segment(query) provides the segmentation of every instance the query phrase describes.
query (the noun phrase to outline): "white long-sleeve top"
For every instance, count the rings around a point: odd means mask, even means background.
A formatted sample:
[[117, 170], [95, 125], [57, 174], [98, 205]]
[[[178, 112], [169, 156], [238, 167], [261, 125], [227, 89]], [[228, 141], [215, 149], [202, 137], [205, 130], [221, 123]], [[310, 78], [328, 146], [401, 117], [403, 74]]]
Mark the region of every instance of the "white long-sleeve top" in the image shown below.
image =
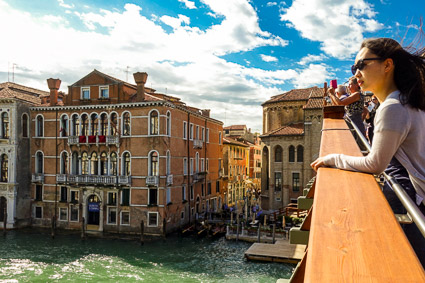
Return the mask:
[[333, 166], [341, 169], [355, 171], [377, 174], [382, 173], [387, 167], [393, 156], [405, 167], [408, 173], [417, 194], [416, 203], [419, 205], [422, 201], [425, 205], [425, 112], [420, 110], [414, 109], [408, 105], [402, 105], [399, 98], [400, 92], [396, 91], [389, 95], [376, 111], [375, 121], [374, 138], [370, 153], [364, 157], [355, 157], [342, 154], [333, 154], [327, 155], [324, 159], [325, 166]]

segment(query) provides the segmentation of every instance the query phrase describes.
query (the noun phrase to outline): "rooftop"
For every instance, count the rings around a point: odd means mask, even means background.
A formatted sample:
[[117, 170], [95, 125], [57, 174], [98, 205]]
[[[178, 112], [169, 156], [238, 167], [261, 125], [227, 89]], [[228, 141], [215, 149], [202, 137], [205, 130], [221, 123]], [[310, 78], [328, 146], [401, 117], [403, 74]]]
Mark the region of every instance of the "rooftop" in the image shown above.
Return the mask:
[[269, 132], [262, 135], [261, 134], [262, 139], [263, 137], [280, 136], [284, 136], [303, 135], [304, 133], [304, 123], [293, 123], [295, 124], [285, 125], [279, 128], [273, 130]]
[[50, 95], [49, 92], [44, 91], [37, 89], [21, 85], [11, 82], [5, 82], [0, 84], [0, 98], [11, 98], [16, 99], [35, 105], [41, 105], [41, 99], [38, 97]]

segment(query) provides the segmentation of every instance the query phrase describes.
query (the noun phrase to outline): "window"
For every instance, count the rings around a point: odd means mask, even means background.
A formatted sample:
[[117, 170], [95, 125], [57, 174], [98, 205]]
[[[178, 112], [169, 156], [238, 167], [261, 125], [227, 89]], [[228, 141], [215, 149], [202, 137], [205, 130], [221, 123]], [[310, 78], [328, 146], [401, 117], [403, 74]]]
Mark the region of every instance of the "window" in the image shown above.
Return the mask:
[[181, 211], [181, 221], [183, 221], [185, 217], [185, 212], [183, 211]]
[[72, 132], [71, 135], [76, 136], [80, 135], [80, 122], [79, 118], [77, 114], [73, 114], [75, 115], [72, 115], [71, 123], [72, 129], [71, 127]]
[[117, 193], [115, 192], [108, 192], [108, 197], [107, 201], [108, 200], [107, 204], [110, 205], [116, 205], [117, 203]]
[[36, 206], [35, 209], [35, 218], [37, 219], [41, 219], [42, 217], [42, 207], [38, 206]]
[[7, 112], [3, 112], [1, 115], [2, 129], [2, 138], [5, 139], [9, 138], [9, 116]]
[[183, 201], [187, 200], [186, 195], [186, 185], [182, 185], [182, 201]]
[[210, 181], [207, 185], [207, 194], [210, 195], [211, 195], [211, 183]]
[[106, 152], [102, 152], [100, 156], [100, 175], [108, 175], [108, 160]]
[[123, 115], [123, 126], [122, 124], [123, 130], [123, 136], [130, 136], [131, 124], [130, 114], [129, 112], [125, 112]]
[[112, 152], [110, 156], [110, 168], [109, 175], [117, 175], [117, 156], [116, 152]]
[[88, 87], [82, 87], [81, 90], [81, 99], [90, 99], [90, 88]]
[[154, 227], [158, 226], [158, 213], [156, 212], [148, 212], [148, 226], [153, 227]]
[[101, 98], [105, 98], [103, 99], [109, 98], [109, 87], [107, 86], [102, 86], [100, 87], [99, 88], [99, 97]]
[[206, 158], [206, 172], [209, 172], [209, 160], [210, 159]]
[[78, 153], [77, 152], [73, 152], [72, 155], [72, 174], [77, 175], [78, 175], [80, 171], [79, 168], [79, 162]]
[[78, 205], [70, 205], [70, 221], [77, 222], [79, 221], [79, 209]]
[[299, 145], [297, 148], [297, 162], [303, 162], [303, 146]]
[[152, 205], [151, 206], [159, 204], [158, 203], [158, 189], [156, 188], [149, 188], [149, 201], [148, 205]]
[[68, 198], [68, 188], [66, 187], [61, 187], [60, 192], [60, 202], [67, 202]]
[[130, 176], [131, 175], [130, 171], [131, 159], [130, 154], [129, 152], [125, 152], [123, 155], [122, 162], [123, 166], [122, 171], [122, 175], [126, 176]]
[[206, 142], [209, 143], [209, 128], [207, 128], [206, 131]]
[[171, 173], [171, 160], [170, 151], [168, 150], [166, 154], [166, 175], [170, 175]]
[[120, 220], [121, 225], [130, 225], [130, 212], [128, 211], [122, 211], [121, 214], [121, 222]]
[[89, 170], [88, 169], [89, 162], [88, 160], [88, 156], [87, 152], [83, 152], [81, 156], [81, 174], [84, 175], [88, 175]]
[[199, 127], [197, 124], [196, 129], [196, 140], [199, 140], [200, 139], [199, 132]]
[[193, 136], [194, 132], [193, 133], [194, 129], [193, 130], [194, 126], [191, 122], [190, 124], [189, 129], [189, 139], [192, 140], [193, 140]]
[[0, 168], [1, 166], [0, 177], [0, 181], [3, 182], [8, 182], [8, 156], [6, 154], [2, 154], [1, 157], [1, 163]]
[[90, 159], [90, 174], [93, 175], [98, 175], [98, 156], [96, 152], [92, 152]]
[[280, 172], [275, 172], [275, 191], [281, 191], [282, 189], [282, 173]]
[[206, 128], [202, 127], [202, 141], [205, 142], [205, 129]]
[[36, 119], [36, 137], [43, 137], [44, 132], [43, 131], [44, 124], [43, 117], [40, 115], [38, 115]]
[[187, 139], [187, 122], [185, 121], [183, 121], [183, 139]]
[[217, 180], [216, 183], [216, 193], [218, 194], [220, 191], [220, 181]]
[[200, 169], [201, 172], [205, 172], [205, 159], [203, 158], [201, 158]]
[[112, 113], [110, 117], [110, 127], [109, 131], [111, 136], [117, 135], [118, 131], [118, 118], [117, 113]]
[[193, 200], [194, 198], [194, 190], [193, 185], [190, 185], [190, 200]]
[[63, 115], [61, 116], [60, 125], [60, 136], [63, 137], [67, 137], [68, 135], [68, 117], [67, 115]]
[[41, 201], [42, 199], [42, 193], [43, 189], [42, 185], [36, 185], [35, 190], [35, 200], [37, 201]]
[[159, 157], [157, 152], [156, 151], [152, 151], [149, 155], [149, 176], [158, 176], [159, 174]]
[[44, 163], [43, 158], [44, 160], [43, 155], [43, 153], [39, 151], [39, 152], [36, 153], [36, 164], [35, 168], [36, 172], [34, 173], [39, 173], [39, 174], [43, 173], [43, 161]]
[[188, 171], [188, 167], [187, 167], [188, 165], [187, 158], [183, 158], [183, 174], [186, 175], [187, 175]]
[[290, 147], [289, 145], [289, 162], [295, 162], [295, 147], [291, 145]]
[[150, 129], [149, 134], [152, 135], [158, 135], [159, 133], [159, 115], [158, 111], [154, 110], [153, 109], [150, 113], [149, 118], [150, 123], [149, 124]]
[[67, 221], [68, 219], [68, 208], [64, 207], [66, 208], [61, 208], [63, 207], [59, 208], [59, 220], [62, 221]]
[[222, 142], [222, 132], [219, 132], [219, 143], [221, 146]]
[[102, 136], [106, 136], [107, 134], [108, 122], [107, 115], [106, 113], [102, 113], [100, 116], [100, 135]]
[[170, 204], [171, 202], [171, 188], [169, 187], [167, 187], [166, 192], [166, 204]]
[[22, 135], [23, 137], [27, 137], [29, 136], [28, 133], [28, 116], [27, 114], [23, 114], [22, 119]]
[[198, 173], [199, 171], [199, 152], [196, 152], [195, 159], [195, 170], [196, 168], [195, 172]]
[[171, 136], [171, 114], [168, 110], [167, 114], [166, 129], [166, 134], [169, 136]]
[[89, 134], [88, 120], [88, 116], [87, 114], [83, 114], [81, 117], [81, 135], [84, 136], [88, 136]]
[[116, 224], [117, 219], [116, 215], [117, 217], [117, 208], [113, 207], [108, 207], [107, 212], [108, 210], [108, 216], [107, 223], [110, 224]]
[[275, 149], [275, 162], [282, 162], [282, 147], [278, 145], [277, 145]]
[[97, 135], [98, 133], [98, 114], [94, 113], [90, 115], [90, 135], [93, 136]]
[[295, 173], [296, 172], [292, 173], [292, 188], [294, 192], [298, 192], [300, 189], [300, 173], [297, 172]]
[[71, 198], [70, 202], [73, 203], [78, 203], [79, 199], [79, 192], [77, 191], [73, 191], [72, 189], [71, 194]]
[[201, 186], [201, 196], [204, 197], [205, 196], [205, 192], [204, 183], [202, 183]]
[[190, 175], [193, 175], [194, 171], [194, 163], [193, 160], [194, 162], [193, 158], [190, 158]]
[[122, 189], [121, 194], [121, 205], [124, 206], [129, 206], [130, 202], [130, 189]]

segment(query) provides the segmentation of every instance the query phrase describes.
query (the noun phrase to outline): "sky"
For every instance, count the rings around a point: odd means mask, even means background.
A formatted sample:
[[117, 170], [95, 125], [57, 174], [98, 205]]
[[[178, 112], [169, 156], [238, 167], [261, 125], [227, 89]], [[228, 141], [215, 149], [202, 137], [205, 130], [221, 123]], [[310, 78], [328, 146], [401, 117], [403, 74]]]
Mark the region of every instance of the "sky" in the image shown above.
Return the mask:
[[396, 1], [392, 0], [309, 0], [277, 1], [255, 0], [16, 0], [0, 0], [0, 82], [9, 81], [48, 91], [46, 78], [58, 78], [62, 80], [61, 90], [67, 93], [67, 87], [95, 69], [124, 81], [134, 83], [133, 72], [148, 72], [147, 86], [155, 89], [159, 92], [178, 97], [191, 106], [203, 109], [211, 109], [211, 116], [226, 125], [244, 124], [254, 132], [262, 132], [262, 103], [274, 96], [296, 88], [321, 87], [325, 81], [336, 79], [343, 84], [351, 75], [350, 68], [363, 39], [370, 37], [391, 37], [408, 45], [418, 33], [425, 6], [425, 0]]

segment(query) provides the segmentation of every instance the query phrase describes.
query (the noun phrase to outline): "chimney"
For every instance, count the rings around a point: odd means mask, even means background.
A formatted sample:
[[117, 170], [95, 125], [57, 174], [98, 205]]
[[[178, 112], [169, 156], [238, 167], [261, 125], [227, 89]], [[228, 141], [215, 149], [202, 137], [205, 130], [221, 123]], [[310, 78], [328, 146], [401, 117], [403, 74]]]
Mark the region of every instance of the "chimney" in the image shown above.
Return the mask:
[[210, 109], [202, 109], [201, 111], [202, 115], [206, 117], [210, 117]]
[[48, 80], [47, 78], [47, 83], [50, 90], [50, 106], [56, 106], [58, 101], [58, 90], [60, 87], [61, 81], [62, 80], [58, 79], [49, 78]]
[[147, 80], [148, 74], [145, 72], [138, 72], [133, 74], [135, 82], [136, 82], [137, 86], [137, 90], [136, 97], [135, 101], [138, 102], [144, 101], [145, 99], [145, 89], [144, 87]]

